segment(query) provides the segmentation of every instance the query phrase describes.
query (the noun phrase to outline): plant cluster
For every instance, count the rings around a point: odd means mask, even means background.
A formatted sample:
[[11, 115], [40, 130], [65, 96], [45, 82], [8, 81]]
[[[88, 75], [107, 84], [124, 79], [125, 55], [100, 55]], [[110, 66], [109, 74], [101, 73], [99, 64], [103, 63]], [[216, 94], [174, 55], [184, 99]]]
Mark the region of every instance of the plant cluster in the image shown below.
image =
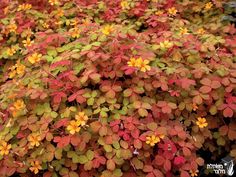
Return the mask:
[[204, 175], [210, 172], [204, 168], [204, 152], [209, 153], [212, 161], [229, 154], [236, 159], [236, 93], [236, 30], [234, 25], [221, 20], [225, 14], [223, 6], [226, 0], [119, 0], [2, 0], [0, 4], [0, 167], [0, 174], [7, 177], [16, 174], [20, 176], [67, 177], [137, 177], [171, 177], [175, 176], [186, 177]]

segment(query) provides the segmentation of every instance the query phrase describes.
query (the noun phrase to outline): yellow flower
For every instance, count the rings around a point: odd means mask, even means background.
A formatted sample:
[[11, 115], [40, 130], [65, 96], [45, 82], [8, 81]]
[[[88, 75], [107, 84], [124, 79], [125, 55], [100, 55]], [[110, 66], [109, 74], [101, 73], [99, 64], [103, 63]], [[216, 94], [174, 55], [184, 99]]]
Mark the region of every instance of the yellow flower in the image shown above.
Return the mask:
[[16, 74], [23, 75], [25, 72], [25, 68], [26, 68], [23, 64], [22, 65], [18, 59], [17, 64], [13, 65], [15, 66], [10, 67], [10, 71], [11, 69], [9, 76], [9, 78], [13, 78]]
[[16, 72], [16, 70], [14, 70], [9, 73], [9, 77], [11, 80], [14, 76], [15, 78]]
[[197, 34], [201, 35], [205, 33], [205, 30], [202, 28], [201, 28], [197, 30]]
[[155, 16], [156, 14], [158, 16], [163, 14], [164, 12], [160, 10], [159, 10], [155, 12]]
[[17, 101], [13, 103], [13, 105], [17, 111], [24, 109], [25, 107], [24, 101], [22, 99], [18, 99]]
[[71, 22], [68, 18], [65, 22], [66, 26], [68, 26], [72, 23]]
[[30, 38], [30, 37], [33, 33], [31, 29], [29, 29], [29, 28], [24, 31], [24, 32], [27, 37]]
[[22, 64], [17, 64], [17, 66], [16, 70], [17, 74], [22, 75], [25, 73], [25, 69], [26, 67]]
[[48, 23], [43, 21], [40, 22], [43, 28], [48, 29], [49, 27]]
[[190, 175], [193, 177], [198, 176], [198, 174], [199, 170], [193, 171], [194, 170], [190, 170]]
[[160, 42], [160, 48], [163, 49], [167, 49], [172, 47], [173, 45], [173, 43], [168, 41], [169, 40], [164, 40], [166, 41]]
[[151, 70], [151, 67], [147, 64], [149, 64], [149, 61], [147, 60], [143, 60], [140, 66], [140, 70], [143, 72], [145, 72]]
[[67, 129], [70, 133], [71, 134], [73, 135], [74, 134], [77, 132], [79, 132], [81, 128], [80, 127], [79, 128], [80, 124], [78, 121], [72, 120], [71, 122], [70, 120], [69, 126], [68, 124]]
[[142, 64], [143, 60], [141, 57], [140, 57], [136, 59], [135, 63], [135, 67], [136, 67], [140, 68]]
[[7, 55], [9, 56], [13, 56], [16, 52], [16, 47], [15, 46], [11, 46], [11, 47], [7, 49]]
[[114, 30], [112, 25], [107, 25], [102, 28], [102, 33], [106, 35], [108, 35]]
[[59, 8], [57, 11], [57, 12], [56, 16], [59, 17], [63, 17], [64, 16], [64, 12], [63, 9]]
[[79, 21], [79, 19], [77, 18], [73, 18], [75, 19], [70, 20], [70, 25], [74, 26], [78, 25]]
[[80, 30], [76, 27], [77, 28], [73, 28], [69, 30], [70, 34], [72, 38], [79, 38], [80, 36]]
[[40, 144], [41, 138], [39, 134], [37, 133], [33, 133], [29, 135], [27, 139], [30, 143], [30, 144], [33, 148], [34, 146], [38, 147]]
[[30, 171], [31, 171], [35, 173], [36, 175], [39, 171], [40, 169], [41, 171], [42, 167], [39, 162], [40, 161], [36, 160], [30, 163], [31, 165], [30, 169], [29, 167]]
[[182, 28], [181, 26], [180, 31], [180, 33], [181, 35], [188, 34], [188, 29], [186, 28]]
[[75, 117], [75, 118], [79, 124], [79, 125], [84, 126], [86, 123], [88, 119], [88, 116], [83, 112], [79, 112]]
[[10, 24], [5, 28], [7, 28], [9, 32], [11, 32], [15, 33], [17, 29], [17, 25], [14, 23]]
[[40, 61], [42, 56], [42, 54], [35, 53], [33, 54], [32, 55], [28, 57], [28, 61], [33, 64]]
[[208, 123], [207, 123], [205, 118], [198, 117], [198, 119], [197, 117], [198, 121], [196, 121], [196, 124], [200, 127], [198, 128], [203, 128], [208, 126]]
[[1, 141], [0, 146], [0, 155], [4, 156], [2, 155], [8, 155], [9, 153], [10, 148], [11, 150], [11, 144], [7, 144], [7, 142], [3, 141]]
[[88, 26], [91, 22], [91, 20], [86, 18], [87, 19], [83, 19], [82, 22], [82, 23], [84, 26]]
[[157, 143], [160, 142], [160, 138], [154, 135], [150, 135], [152, 136], [147, 136], [146, 139], [146, 144], [150, 144], [148, 145], [153, 146]]
[[57, 20], [55, 23], [56, 25], [60, 26], [64, 23], [60, 20]]
[[129, 3], [127, 2], [128, 1], [122, 0], [120, 4], [123, 10], [131, 8], [129, 6]]
[[205, 4], [205, 8], [203, 9], [207, 10], [211, 9], [213, 5], [212, 2], [209, 2]]
[[128, 66], [133, 67], [137, 66], [136, 65], [136, 59], [134, 58], [130, 58], [130, 61], [127, 62]]
[[59, 5], [59, 1], [57, 0], [49, 0], [48, 2], [52, 5]]
[[19, 7], [17, 9], [17, 11], [22, 11], [20, 10], [24, 11], [28, 10], [32, 8], [32, 5], [30, 4], [23, 4], [19, 5]]
[[22, 41], [25, 48], [26, 47], [30, 47], [34, 42], [35, 41], [31, 41], [31, 40], [28, 36], [27, 39]]
[[176, 15], [177, 11], [178, 10], [174, 7], [170, 8], [168, 10], [169, 15], [174, 16]]

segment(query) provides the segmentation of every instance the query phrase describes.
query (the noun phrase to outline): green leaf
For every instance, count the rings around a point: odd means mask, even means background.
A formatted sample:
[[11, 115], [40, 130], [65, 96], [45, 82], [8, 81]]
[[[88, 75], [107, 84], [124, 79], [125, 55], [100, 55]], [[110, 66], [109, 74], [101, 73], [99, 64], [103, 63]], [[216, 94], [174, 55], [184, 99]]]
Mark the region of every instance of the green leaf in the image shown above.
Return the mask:
[[90, 44], [85, 46], [84, 46], [81, 51], [86, 51], [91, 49], [92, 47], [92, 45]]
[[76, 65], [74, 69], [76, 76], [79, 72], [80, 74], [80, 71], [84, 68], [84, 64], [83, 63], [79, 63], [81, 64]]
[[138, 109], [138, 112], [141, 117], [146, 117], [148, 115], [148, 111], [145, 109], [142, 108]]
[[95, 42], [90, 45], [96, 46], [97, 46], [97, 47], [101, 45], [101, 42]]
[[112, 152], [113, 149], [111, 145], [104, 145], [103, 147], [106, 152]]
[[87, 100], [87, 104], [91, 106], [92, 105], [94, 104], [94, 98], [90, 98]]
[[77, 157], [79, 158], [76, 160], [79, 160], [75, 163], [86, 164], [84, 163], [88, 162], [88, 159], [85, 155], [81, 155]]
[[92, 95], [92, 97], [96, 97], [97, 95], [97, 91], [92, 91], [91, 97]]
[[113, 175], [119, 177], [121, 177], [123, 174], [121, 170], [122, 169], [116, 169], [113, 171]]
[[112, 144], [115, 149], [120, 149], [120, 145], [118, 141], [114, 141], [116, 142], [112, 142], [114, 143]]
[[226, 142], [224, 138], [223, 137], [219, 137], [217, 140], [217, 144], [220, 146], [224, 146]]
[[93, 41], [97, 39], [98, 35], [94, 33], [95, 34], [91, 34], [90, 37], [90, 39]]
[[19, 126], [15, 126], [13, 127], [12, 127], [11, 131], [10, 131], [12, 135], [16, 135], [17, 134], [19, 130]]
[[52, 118], [56, 118], [58, 115], [58, 113], [53, 111], [52, 113], [51, 111], [51, 116]]
[[77, 156], [76, 152], [74, 151], [68, 151], [67, 153], [67, 157], [72, 158], [73, 156]]
[[49, 49], [47, 52], [48, 55], [54, 57], [58, 56], [57, 55], [57, 51], [54, 49]]
[[102, 111], [101, 110], [100, 115], [102, 118], [106, 118], [108, 115], [105, 111]]
[[48, 61], [46, 62], [52, 62], [54, 59], [52, 56], [46, 55], [42, 57]]
[[217, 108], [214, 104], [213, 107], [212, 105], [209, 111], [211, 115], [215, 115], [217, 112]]
[[94, 156], [94, 152], [90, 150], [89, 149], [86, 153], [86, 155], [89, 161], [93, 160]]
[[79, 176], [76, 172], [72, 171], [69, 172], [69, 177], [79, 177]]

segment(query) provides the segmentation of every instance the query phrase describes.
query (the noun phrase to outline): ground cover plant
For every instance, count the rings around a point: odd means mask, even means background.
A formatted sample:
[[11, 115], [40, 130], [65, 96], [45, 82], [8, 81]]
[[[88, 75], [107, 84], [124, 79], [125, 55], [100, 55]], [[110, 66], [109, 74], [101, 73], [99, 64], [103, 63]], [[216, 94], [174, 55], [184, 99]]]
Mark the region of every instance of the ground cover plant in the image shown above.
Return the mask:
[[179, 176], [184, 177], [205, 176], [210, 173], [204, 166], [208, 162], [214, 162], [229, 154], [236, 159], [236, 93], [236, 30], [233, 23], [232, 8], [227, 6], [228, 0], [115, 0], [1, 0], [0, 7], [0, 162], [0, 176], [87, 177], [137, 177], [168, 177]]

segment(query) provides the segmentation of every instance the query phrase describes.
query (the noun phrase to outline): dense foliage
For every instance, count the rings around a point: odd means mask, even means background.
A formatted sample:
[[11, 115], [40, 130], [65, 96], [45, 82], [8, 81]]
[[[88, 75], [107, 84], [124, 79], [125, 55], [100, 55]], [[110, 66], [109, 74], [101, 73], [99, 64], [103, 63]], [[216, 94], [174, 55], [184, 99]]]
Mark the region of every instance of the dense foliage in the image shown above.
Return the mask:
[[203, 166], [206, 152], [212, 162], [228, 154], [236, 158], [236, 93], [236, 30], [234, 25], [222, 18], [226, 16], [223, 6], [226, 0], [124, 0], [17, 0], [1, 0], [0, 7], [0, 118], [0, 175], [7, 176], [17, 174], [23, 177], [36, 175], [47, 177], [90, 177], [94, 176], [105, 177], [135, 176], [160, 177], [169, 177], [178, 176], [185, 177], [203, 175], [209, 173]]

